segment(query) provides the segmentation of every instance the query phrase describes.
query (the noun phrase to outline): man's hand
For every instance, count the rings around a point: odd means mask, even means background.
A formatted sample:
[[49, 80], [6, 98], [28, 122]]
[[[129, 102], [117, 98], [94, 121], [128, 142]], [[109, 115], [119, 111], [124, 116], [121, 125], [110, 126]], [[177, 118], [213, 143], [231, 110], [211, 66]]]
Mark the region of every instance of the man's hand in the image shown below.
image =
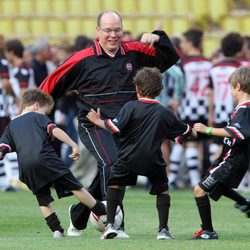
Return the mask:
[[97, 112], [93, 109], [90, 110], [90, 111], [86, 116], [92, 123], [96, 124], [97, 122], [100, 118], [100, 110], [98, 107]]
[[208, 128], [208, 127], [201, 123], [195, 123], [193, 127], [196, 132], [205, 133], [207, 128]]
[[153, 45], [153, 44], [159, 41], [160, 37], [159, 35], [150, 33], [144, 33], [141, 38], [141, 42], [144, 44], [149, 45], [151, 48]]

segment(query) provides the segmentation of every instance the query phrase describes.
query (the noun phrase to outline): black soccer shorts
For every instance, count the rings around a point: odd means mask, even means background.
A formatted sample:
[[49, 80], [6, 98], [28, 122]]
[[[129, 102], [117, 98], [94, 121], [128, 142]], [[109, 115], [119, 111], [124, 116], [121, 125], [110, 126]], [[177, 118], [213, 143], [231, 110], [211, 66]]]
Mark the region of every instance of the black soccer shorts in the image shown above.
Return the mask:
[[75, 178], [71, 172], [68, 172], [51, 183], [47, 184], [47, 185], [40, 189], [35, 193], [39, 206], [48, 206], [51, 202], [55, 201], [54, 200], [51, 194], [51, 186], [55, 187], [58, 197], [59, 198], [65, 197], [73, 194], [69, 191], [72, 190], [78, 190], [82, 188], [83, 187], [81, 183]]

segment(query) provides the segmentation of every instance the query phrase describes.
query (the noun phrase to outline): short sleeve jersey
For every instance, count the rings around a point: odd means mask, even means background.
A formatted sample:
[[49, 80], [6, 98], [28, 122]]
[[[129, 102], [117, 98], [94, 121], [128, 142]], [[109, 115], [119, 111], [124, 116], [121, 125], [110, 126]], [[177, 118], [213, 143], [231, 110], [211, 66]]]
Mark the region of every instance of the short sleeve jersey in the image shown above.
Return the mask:
[[183, 121], [203, 121], [208, 119], [208, 101], [209, 79], [209, 71], [212, 67], [212, 63], [207, 59], [203, 57], [198, 57], [192, 56], [194, 57], [187, 57], [182, 59], [181, 64], [184, 72], [185, 78], [185, 86], [184, 95], [179, 109], [180, 117]]
[[140, 98], [140, 100], [128, 102], [121, 110], [116, 118], [105, 120], [106, 128], [112, 133], [119, 133], [119, 137], [120, 141], [118, 157], [118, 164], [122, 164], [125, 165], [132, 170], [138, 170], [137, 172], [142, 174], [152, 170], [155, 167], [165, 167], [165, 163], [162, 157], [161, 148], [161, 144], [164, 139], [175, 139], [179, 140], [182, 136], [187, 135], [191, 132], [190, 127], [177, 119], [173, 112], [158, 103], [158, 101], [150, 99]]
[[51, 144], [51, 134], [52, 130], [56, 125], [45, 115], [34, 112], [30, 112], [16, 117], [8, 124], [0, 141], [0, 146], [3, 151], [4, 147], [8, 152], [17, 151], [19, 170], [20, 180], [27, 184], [27, 185], [34, 193], [42, 187], [68, 172], [69, 170], [58, 156]]
[[210, 77], [211, 83], [210, 81], [210, 86], [214, 91], [214, 119], [215, 123], [219, 124], [222, 123], [227, 123], [234, 108], [234, 102], [231, 94], [230, 91], [228, 80], [229, 76], [241, 65], [238, 62], [234, 61], [223, 61], [219, 63], [213, 66], [213, 67], [210, 71]]
[[250, 160], [250, 103], [250, 99], [249, 101], [239, 104], [235, 109], [233, 113], [227, 126], [224, 129], [233, 137], [229, 138], [225, 137], [224, 140], [224, 144], [222, 152], [219, 158], [217, 159], [209, 170], [210, 173], [216, 172], [217, 176], [222, 183], [227, 186], [234, 188], [236, 188], [239, 184], [248, 168]]

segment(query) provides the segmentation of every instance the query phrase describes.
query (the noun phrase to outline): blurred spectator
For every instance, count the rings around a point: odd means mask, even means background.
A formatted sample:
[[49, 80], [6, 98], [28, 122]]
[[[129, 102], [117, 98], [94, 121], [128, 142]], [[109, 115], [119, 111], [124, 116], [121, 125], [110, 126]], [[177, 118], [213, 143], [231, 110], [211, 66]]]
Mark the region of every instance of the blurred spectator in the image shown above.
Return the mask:
[[31, 63], [31, 66], [34, 72], [35, 82], [36, 86], [38, 87], [46, 77], [56, 69], [56, 65], [53, 64], [50, 60], [50, 46], [48, 42], [42, 39], [40, 39], [34, 44], [30, 50], [30, 51], [33, 55], [33, 59]]
[[132, 33], [129, 31], [125, 31], [123, 32], [122, 41], [125, 42], [130, 42], [134, 40], [133, 37]]
[[[185, 57], [181, 59], [181, 64], [185, 78], [185, 87], [183, 93], [184, 93], [179, 110], [179, 114], [181, 119], [192, 126], [196, 122], [202, 122], [206, 124], [208, 119], [208, 107], [209, 91], [208, 87], [209, 81], [209, 71], [212, 66], [210, 61], [202, 56], [202, 45], [203, 31], [196, 29], [190, 29], [182, 35], [180, 46], [182, 51], [185, 55]], [[200, 164], [199, 151], [204, 140], [204, 137], [198, 137], [198, 140], [190, 141], [185, 144], [185, 158], [191, 185], [193, 187], [200, 181], [200, 173], [199, 168]], [[183, 157], [183, 150], [179, 147], [172, 150], [170, 158], [170, 170], [169, 181], [171, 186], [176, 186], [177, 175], [181, 160]]]
[[244, 55], [250, 62], [250, 36], [245, 36], [244, 39]]
[[[239, 67], [241, 66], [240, 62], [238, 61], [239, 57], [242, 53], [243, 39], [241, 35], [237, 33], [229, 33], [222, 39], [221, 44], [221, 51], [223, 55], [223, 59], [221, 59], [216, 65], [215, 63], [213, 67], [210, 71], [210, 81], [211, 97], [209, 107], [209, 125], [218, 128], [222, 128], [226, 126], [228, 122], [230, 115], [233, 111], [234, 107], [234, 102], [229, 90], [228, 81], [229, 76]], [[212, 137], [212, 143], [210, 147], [210, 158], [213, 162], [219, 155], [222, 149], [223, 143], [223, 137]]]
[[74, 49], [75, 51], [79, 51], [86, 48], [91, 47], [89, 46], [93, 45], [93, 41], [86, 36], [84, 35], [80, 35], [76, 37], [75, 40], [74, 45]]

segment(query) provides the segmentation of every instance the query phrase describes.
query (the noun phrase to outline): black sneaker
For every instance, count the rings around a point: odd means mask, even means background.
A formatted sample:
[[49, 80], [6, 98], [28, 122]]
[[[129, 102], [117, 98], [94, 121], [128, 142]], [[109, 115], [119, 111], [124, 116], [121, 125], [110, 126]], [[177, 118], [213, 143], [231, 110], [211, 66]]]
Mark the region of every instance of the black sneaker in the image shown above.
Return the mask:
[[211, 240], [218, 239], [218, 234], [214, 231], [201, 230], [197, 232], [192, 236], [192, 238], [190, 239], [201, 240], [199, 239], [204, 240]]
[[246, 215], [249, 219], [250, 217], [250, 198], [246, 198], [247, 204], [241, 205], [239, 203], [235, 203], [235, 205], [234, 205], [236, 209], [240, 210], [242, 213], [246, 213]]

